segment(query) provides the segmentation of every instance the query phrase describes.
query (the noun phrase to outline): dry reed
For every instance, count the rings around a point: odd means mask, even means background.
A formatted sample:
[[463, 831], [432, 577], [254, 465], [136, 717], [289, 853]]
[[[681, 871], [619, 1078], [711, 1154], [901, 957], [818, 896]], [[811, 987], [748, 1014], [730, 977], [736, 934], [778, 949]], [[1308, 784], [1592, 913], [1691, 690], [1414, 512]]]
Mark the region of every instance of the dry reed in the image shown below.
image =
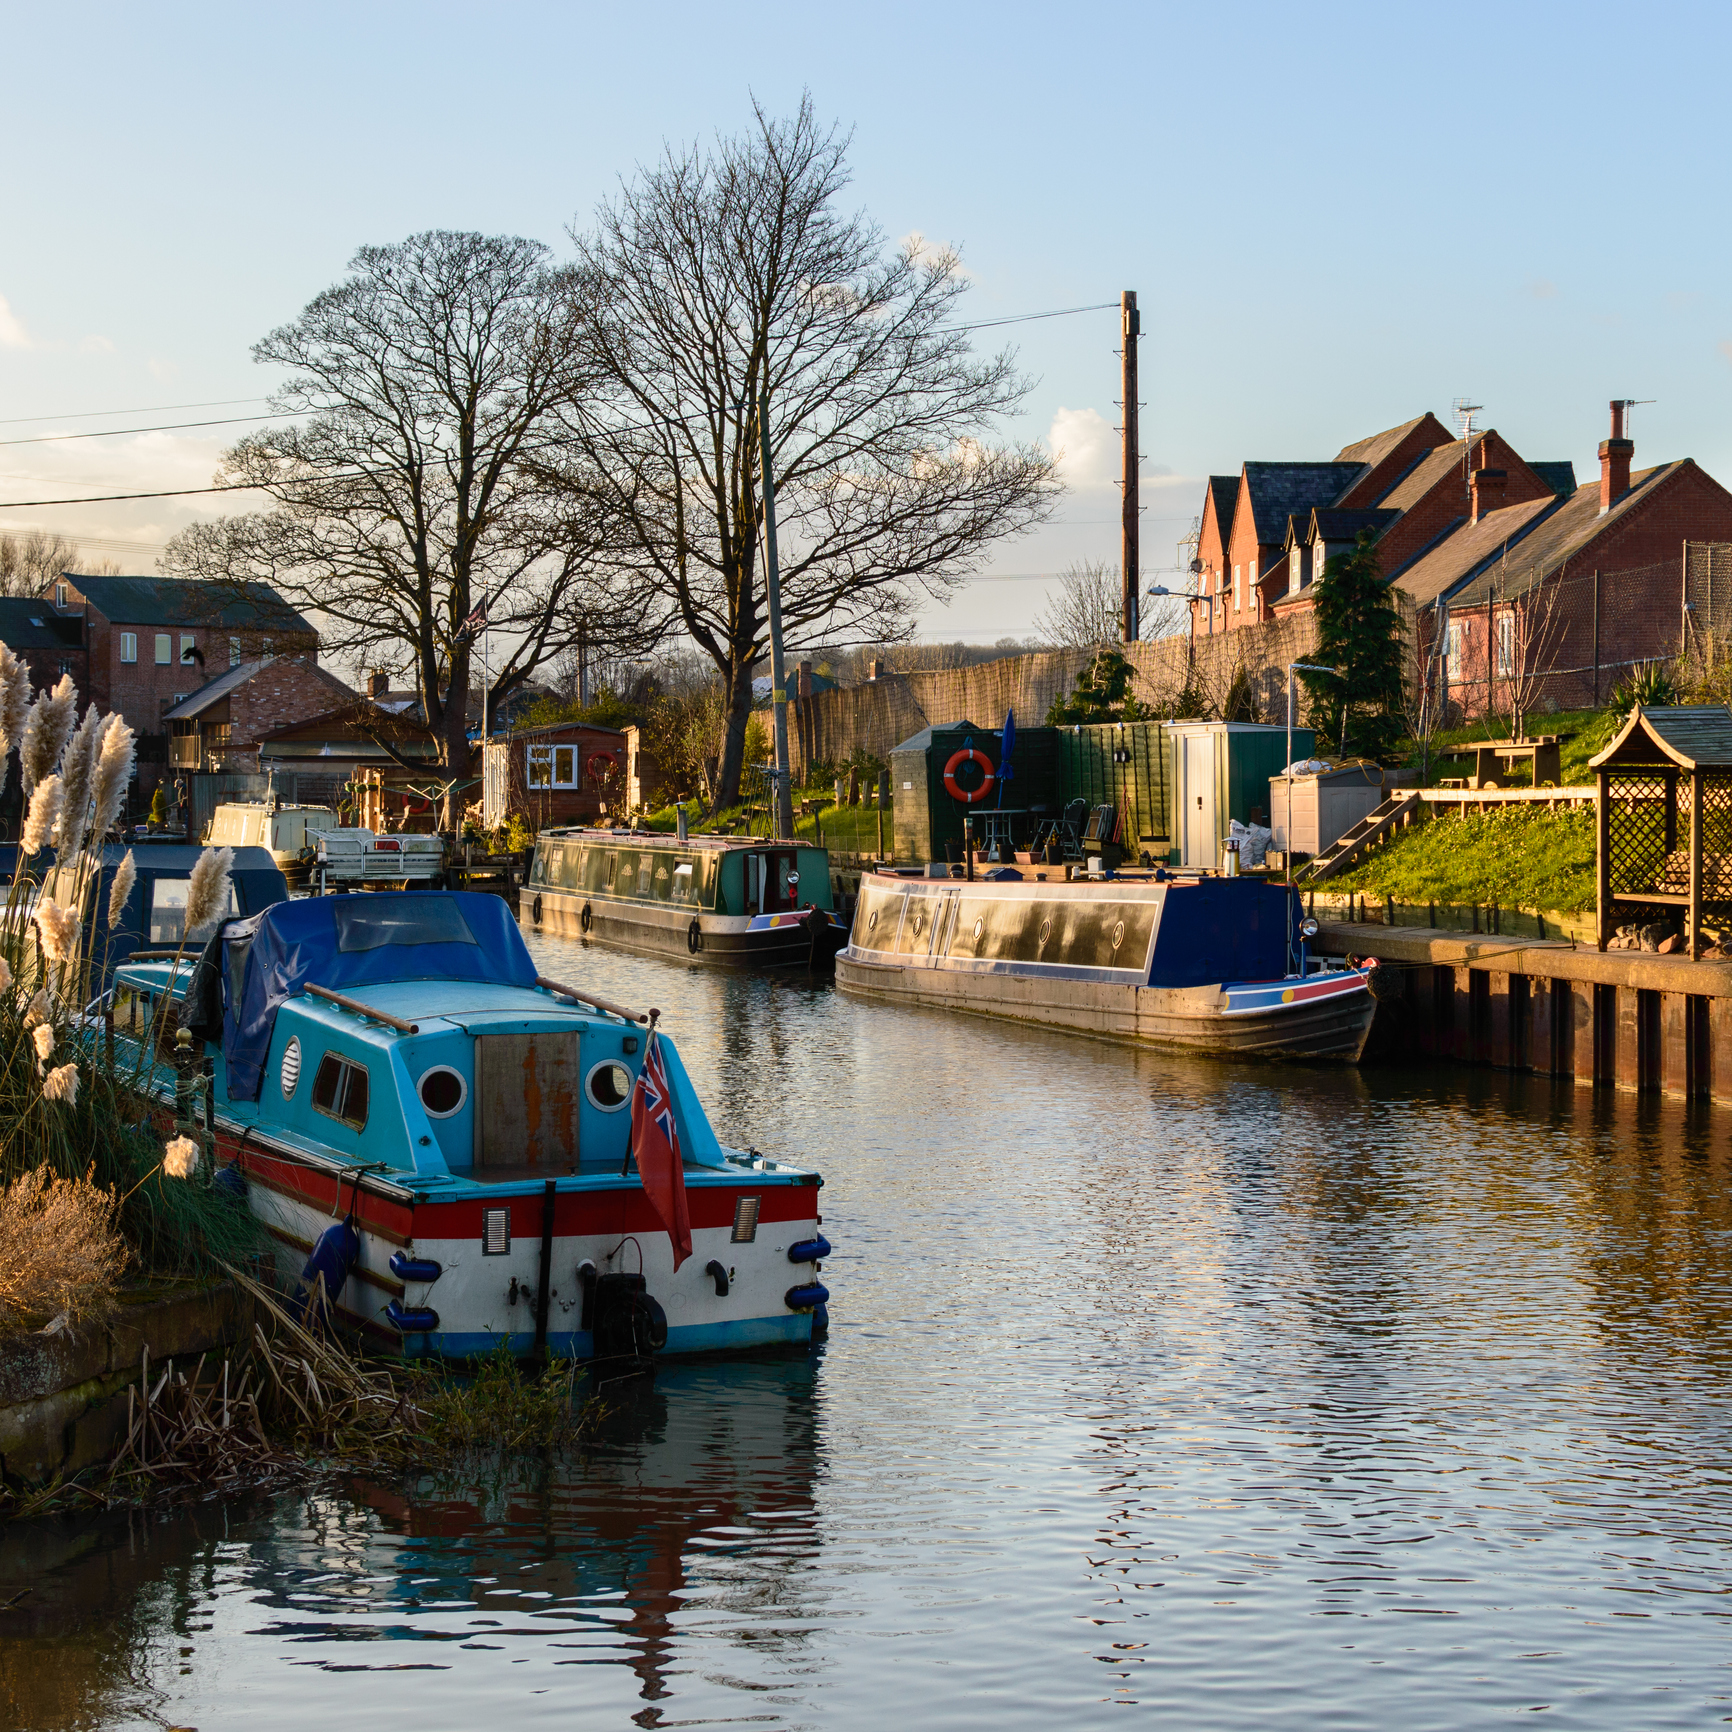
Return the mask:
[[73, 1325], [103, 1318], [112, 1310], [117, 1284], [131, 1256], [118, 1230], [119, 1198], [90, 1179], [60, 1178], [41, 1166], [0, 1190], [0, 1329], [18, 1330], [38, 1319], [62, 1317]]

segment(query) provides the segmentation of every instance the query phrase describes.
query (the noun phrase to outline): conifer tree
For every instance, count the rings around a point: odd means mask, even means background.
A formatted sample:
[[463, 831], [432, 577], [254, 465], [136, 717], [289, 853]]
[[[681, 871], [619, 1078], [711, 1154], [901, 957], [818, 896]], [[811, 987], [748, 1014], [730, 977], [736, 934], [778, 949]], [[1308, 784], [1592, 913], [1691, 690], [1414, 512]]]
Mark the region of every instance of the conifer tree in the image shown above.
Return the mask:
[[1131, 690], [1133, 668], [1120, 651], [1108, 647], [1102, 649], [1079, 677], [1076, 687], [1069, 697], [1055, 698], [1045, 719], [1048, 726], [1107, 723], [1140, 720], [1147, 712]]
[[1303, 674], [1319, 739], [1333, 744], [1342, 755], [1353, 754], [1388, 762], [1401, 732], [1402, 666], [1402, 629], [1396, 601], [1380, 573], [1370, 531], [1362, 531], [1351, 550], [1329, 559], [1317, 590], [1316, 611], [1320, 640], [1314, 660], [1340, 669], [1338, 674]]

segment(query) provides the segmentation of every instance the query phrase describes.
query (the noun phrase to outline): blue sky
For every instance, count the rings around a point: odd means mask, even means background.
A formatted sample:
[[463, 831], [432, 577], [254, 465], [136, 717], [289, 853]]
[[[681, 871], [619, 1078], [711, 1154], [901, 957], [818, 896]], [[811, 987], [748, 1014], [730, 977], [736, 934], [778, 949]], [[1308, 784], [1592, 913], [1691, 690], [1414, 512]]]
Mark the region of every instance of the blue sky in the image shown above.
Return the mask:
[[[7, 9], [7, 99], [0, 109], [0, 439], [196, 418], [192, 411], [73, 422], [73, 414], [261, 396], [271, 383], [249, 345], [339, 275], [354, 248], [436, 225], [522, 233], [552, 242], [661, 144], [745, 126], [751, 93], [784, 112], [809, 88], [819, 112], [854, 127], [854, 196], [892, 238], [916, 231], [963, 248], [975, 318], [1108, 301], [1135, 287], [1143, 307], [1144, 566], [1159, 569], [1201, 502], [1201, 477], [1251, 458], [1325, 458], [1352, 439], [1469, 395], [1523, 453], [1593, 470], [1611, 396], [1658, 400], [1634, 412], [1637, 465], [1688, 454], [1732, 484], [1732, 233], [1725, 220], [1727, 11], [1693, 6], [1528, 5], [1496, 12], [1408, 6], [818, 7], [315, 5], [278, 9], [169, 6]], [[1014, 433], [1063, 444], [1072, 489], [1056, 523], [995, 553], [997, 573], [1054, 573], [1074, 557], [1116, 558], [1114, 313], [1013, 327], [1023, 366], [1040, 380]], [[205, 482], [230, 428], [0, 449], [0, 500]], [[128, 569], [205, 507], [191, 500], [0, 513], [0, 519], [110, 538]], [[1027, 630], [1045, 583], [984, 580], [921, 620], [928, 634], [988, 640]]]

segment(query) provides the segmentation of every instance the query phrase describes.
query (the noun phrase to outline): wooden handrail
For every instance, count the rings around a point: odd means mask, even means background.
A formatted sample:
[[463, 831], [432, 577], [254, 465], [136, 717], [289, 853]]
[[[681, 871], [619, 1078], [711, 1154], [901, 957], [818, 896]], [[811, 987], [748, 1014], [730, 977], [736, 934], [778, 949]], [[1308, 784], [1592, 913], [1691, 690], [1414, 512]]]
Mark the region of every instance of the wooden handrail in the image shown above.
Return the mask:
[[660, 1016], [659, 1009], [652, 1008], [648, 1013], [634, 1011], [592, 993], [537, 976], [535, 985], [633, 1023], [652, 1022]]
[[358, 1000], [309, 983], [302, 988], [306, 993], [332, 1003], [341, 1008], [376, 1021], [404, 1034], [414, 1035], [419, 1033], [419, 1026], [373, 1008]]

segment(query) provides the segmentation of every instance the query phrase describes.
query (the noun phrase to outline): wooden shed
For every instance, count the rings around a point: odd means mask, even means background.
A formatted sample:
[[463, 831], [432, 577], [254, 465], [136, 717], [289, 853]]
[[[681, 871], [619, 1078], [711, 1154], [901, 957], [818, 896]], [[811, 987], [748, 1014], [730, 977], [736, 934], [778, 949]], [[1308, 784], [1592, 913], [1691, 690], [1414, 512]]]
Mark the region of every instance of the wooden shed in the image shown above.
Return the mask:
[[1732, 925], [1732, 711], [1720, 706], [1644, 708], [1638, 704], [1613, 742], [1590, 762], [1597, 777], [1597, 864], [1598, 948], [1605, 951], [1617, 919], [1682, 919], [1690, 957], [1701, 956], [1704, 917], [1719, 925]]

